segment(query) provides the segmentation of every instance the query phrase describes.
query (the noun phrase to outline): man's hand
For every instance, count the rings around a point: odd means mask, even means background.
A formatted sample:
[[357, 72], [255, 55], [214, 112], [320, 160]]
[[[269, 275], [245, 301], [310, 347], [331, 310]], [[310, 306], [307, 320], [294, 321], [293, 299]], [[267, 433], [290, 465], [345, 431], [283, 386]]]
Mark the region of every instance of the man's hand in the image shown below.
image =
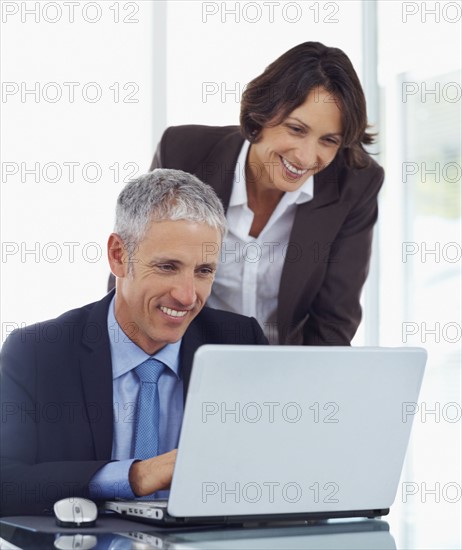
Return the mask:
[[174, 466], [176, 458], [177, 450], [175, 449], [167, 453], [146, 460], [134, 462], [131, 467], [129, 473], [129, 481], [134, 494], [139, 497], [148, 495], [156, 491], [169, 488], [172, 480]]

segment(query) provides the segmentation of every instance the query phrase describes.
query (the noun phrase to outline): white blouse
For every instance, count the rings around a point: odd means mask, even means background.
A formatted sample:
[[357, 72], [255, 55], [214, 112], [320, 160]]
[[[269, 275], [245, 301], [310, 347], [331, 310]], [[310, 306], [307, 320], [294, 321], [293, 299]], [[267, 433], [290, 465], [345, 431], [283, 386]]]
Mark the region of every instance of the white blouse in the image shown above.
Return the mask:
[[279, 343], [276, 319], [279, 285], [285, 258], [295, 262], [301, 251], [296, 243], [288, 243], [297, 205], [313, 199], [313, 175], [298, 190], [284, 194], [266, 225], [257, 238], [249, 235], [254, 215], [248, 206], [245, 175], [245, 166], [250, 143], [245, 140], [235, 168], [233, 186], [227, 213], [228, 231], [223, 241], [220, 256], [220, 260], [211, 294], [207, 303], [208, 306], [255, 317], [260, 324], [271, 345]]

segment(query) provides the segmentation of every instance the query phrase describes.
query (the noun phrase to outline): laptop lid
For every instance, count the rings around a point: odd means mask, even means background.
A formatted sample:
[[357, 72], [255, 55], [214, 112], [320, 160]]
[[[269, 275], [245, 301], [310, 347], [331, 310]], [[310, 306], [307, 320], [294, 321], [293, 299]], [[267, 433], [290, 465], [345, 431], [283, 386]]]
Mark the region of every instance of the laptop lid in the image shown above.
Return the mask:
[[407, 404], [417, 402], [426, 360], [426, 351], [419, 348], [377, 348], [205, 345], [195, 355], [167, 512], [175, 517], [230, 516], [321, 513], [334, 516], [338, 513], [388, 509], [395, 497], [411, 428], [411, 420], [403, 412]]

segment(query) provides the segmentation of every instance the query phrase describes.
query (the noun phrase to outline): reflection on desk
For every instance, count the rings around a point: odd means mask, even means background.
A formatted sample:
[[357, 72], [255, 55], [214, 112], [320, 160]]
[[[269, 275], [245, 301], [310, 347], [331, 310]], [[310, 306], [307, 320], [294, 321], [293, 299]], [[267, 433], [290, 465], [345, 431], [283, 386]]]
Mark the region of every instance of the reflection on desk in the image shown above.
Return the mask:
[[64, 550], [70, 549], [139, 550], [163, 549], [176, 550], [196, 549], [225, 550], [253, 550], [294, 549], [307, 550], [340, 549], [371, 550], [375, 549], [388, 550], [396, 550], [395, 542], [389, 531], [389, 525], [385, 521], [373, 520], [331, 521], [320, 523], [278, 526], [177, 529], [162, 529], [114, 518], [99, 518], [96, 527], [77, 530], [56, 527], [53, 518], [40, 518], [17, 517], [13, 518], [3, 518], [0, 522], [2, 548], [43, 549], [57, 548]]

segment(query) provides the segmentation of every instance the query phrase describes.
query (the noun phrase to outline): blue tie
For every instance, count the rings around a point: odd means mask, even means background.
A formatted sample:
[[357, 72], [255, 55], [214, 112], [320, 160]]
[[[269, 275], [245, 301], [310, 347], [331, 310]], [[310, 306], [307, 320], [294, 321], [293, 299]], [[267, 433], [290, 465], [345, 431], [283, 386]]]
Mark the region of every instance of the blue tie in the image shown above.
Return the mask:
[[165, 366], [161, 361], [150, 358], [134, 369], [141, 383], [138, 400], [137, 410], [134, 458], [145, 460], [157, 456], [159, 444], [159, 422], [160, 412], [159, 395], [157, 382]]

